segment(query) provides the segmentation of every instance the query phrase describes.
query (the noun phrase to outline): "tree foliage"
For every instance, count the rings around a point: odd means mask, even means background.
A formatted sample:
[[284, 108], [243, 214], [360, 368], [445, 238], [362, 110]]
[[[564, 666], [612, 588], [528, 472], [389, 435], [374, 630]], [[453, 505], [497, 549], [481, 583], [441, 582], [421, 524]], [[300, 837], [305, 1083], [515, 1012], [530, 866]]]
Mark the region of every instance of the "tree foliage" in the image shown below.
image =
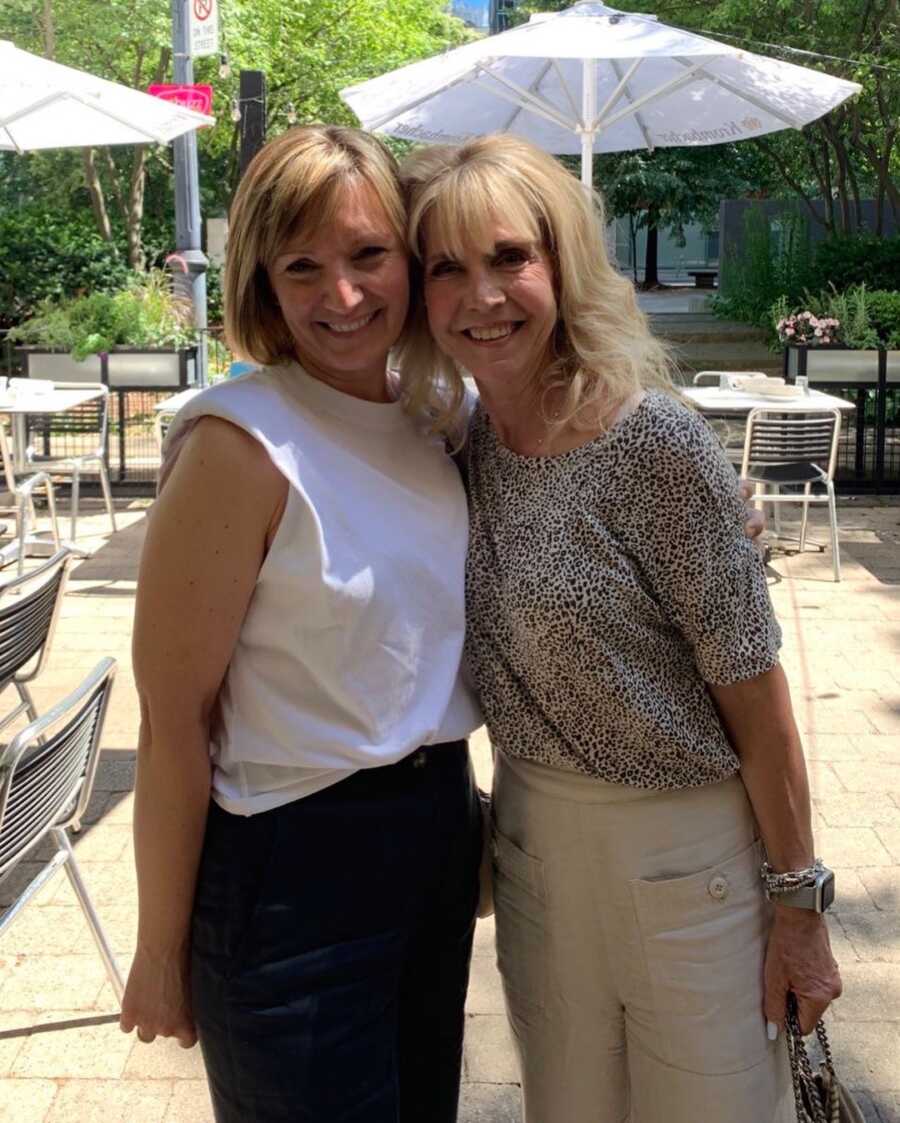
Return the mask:
[[[798, 198], [813, 223], [823, 224], [830, 235], [848, 234], [864, 226], [862, 199], [875, 199], [874, 232], [881, 235], [889, 212], [900, 229], [900, 2], [894, 0], [656, 0], [651, 10], [665, 22], [762, 54], [860, 83], [862, 95], [799, 131], [785, 130], [746, 144], [713, 149], [722, 160], [747, 162], [743, 152], [755, 146], [758, 156], [750, 181], [754, 194]], [[516, 22], [526, 21], [533, 11], [559, 10], [569, 5], [563, 0], [523, 0], [516, 10]], [[647, 11], [647, 5], [624, 0], [614, 5], [624, 10]], [[631, 156], [609, 158], [630, 164]], [[813, 206], [816, 200], [824, 200], [824, 210]]]
[[[194, 80], [213, 85], [216, 126], [199, 134], [201, 207], [206, 215], [226, 210], [237, 179], [238, 124], [232, 118], [240, 68], [263, 70], [269, 79], [268, 136], [275, 136], [293, 120], [351, 122], [353, 117], [337, 96], [340, 88], [466, 40], [470, 34], [461, 22], [448, 15], [441, 0], [229, 0], [220, 0], [221, 30], [231, 74], [222, 78], [219, 58], [195, 59]], [[173, 245], [172, 151], [170, 147], [136, 146], [38, 153], [24, 158], [0, 153], [0, 214], [25, 201], [38, 201], [59, 219], [91, 212], [100, 239], [120, 247], [125, 260], [135, 270], [155, 262], [161, 236]], [[170, 2], [159, 0], [0, 0], [0, 37], [12, 39], [19, 47], [143, 90], [153, 81], [172, 81]]]
[[[763, 151], [782, 186], [780, 194], [798, 197], [813, 223], [823, 223], [829, 234], [847, 234], [863, 225], [862, 199], [875, 199], [874, 233], [882, 234], [888, 212], [900, 227], [900, 10], [897, 0], [720, 0], [712, 5], [694, 0], [658, 0], [655, 8], [660, 18], [695, 31], [704, 31], [734, 45], [860, 83], [863, 94], [799, 131], [787, 130], [753, 142]], [[825, 200], [824, 213], [813, 206], [814, 199]]]
[[216, 86], [217, 127], [206, 139], [205, 152], [227, 156], [224, 187], [230, 194], [237, 179], [238, 127], [230, 118], [237, 95], [239, 68], [262, 70], [268, 77], [267, 132], [271, 138], [296, 121], [356, 124], [353, 114], [338, 96], [340, 89], [466, 41], [471, 35], [462, 22], [449, 16], [441, 0], [293, 0], [288, 4], [264, 0], [225, 0], [224, 34], [232, 76], [224, 82], [216, 78], [217, 62], [204, 61], [196, 69]]

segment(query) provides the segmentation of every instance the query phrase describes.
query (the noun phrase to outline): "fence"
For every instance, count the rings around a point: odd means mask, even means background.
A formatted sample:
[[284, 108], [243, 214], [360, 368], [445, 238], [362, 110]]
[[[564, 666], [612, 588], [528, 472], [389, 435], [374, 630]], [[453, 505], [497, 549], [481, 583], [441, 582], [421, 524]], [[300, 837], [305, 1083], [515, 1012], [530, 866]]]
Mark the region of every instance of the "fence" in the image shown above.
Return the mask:
[[[173, 395], [173, 387], [131, 387], [110, 388], [107, 451], [107, 465], [113, 489], [121, 494], [137, 495], [154, 493], [160, 461], [160, 452], [154, 423], [156, 418], [155, 405]], [[210, 328], [206, 334], [210, 379], [214, 381], [226, 375], [232, 359], [221, 328]], [[65, 433], [61, 428], [57, 433], [51, 429], [40, 452], [61, 458], [77, 456], [89, 438], [76, 433]], [[2, 374], [8, 377], [23, 376], [22, 359], [4, 338], [2, 349]], [[86, 494], [99, 487], [99, 482], [88, 473], [81, 484]]]
[[852, 402], [856, 408], [844, 416], [836, 475], [836, 487], [840, 493], [900, 493], [900, 369], [897, 352], [873, 351], [853, 351], [836, 348], [820, 349], [811, 353], [807, 347], [790, 347], [785, 352], [785, 376], [791, 381], [798, 375], [807, 375], [810, 386]]

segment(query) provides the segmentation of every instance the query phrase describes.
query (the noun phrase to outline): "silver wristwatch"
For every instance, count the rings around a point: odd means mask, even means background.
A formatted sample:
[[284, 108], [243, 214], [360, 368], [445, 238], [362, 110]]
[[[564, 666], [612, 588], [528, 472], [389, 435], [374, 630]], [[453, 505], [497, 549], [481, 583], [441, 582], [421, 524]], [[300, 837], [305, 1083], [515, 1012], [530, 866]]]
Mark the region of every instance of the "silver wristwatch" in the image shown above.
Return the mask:
[[808, 869], [778, 873], [765, 861], [761, 868], [761, 874], [767, 898], [783, 905], [824, 913], [833, 902], [835, 894], [835, 877], [833, 871], [824, 866], [821, 859], [816, 859], [814, 865]]

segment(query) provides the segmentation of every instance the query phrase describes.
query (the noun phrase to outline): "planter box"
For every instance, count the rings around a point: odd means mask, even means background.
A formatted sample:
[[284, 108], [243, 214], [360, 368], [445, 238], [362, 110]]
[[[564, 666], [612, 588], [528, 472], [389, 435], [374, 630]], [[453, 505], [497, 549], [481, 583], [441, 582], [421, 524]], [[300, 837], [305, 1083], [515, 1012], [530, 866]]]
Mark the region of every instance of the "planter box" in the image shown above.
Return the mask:
[[879, 364], [884, 363], [884, 383], [900, 384], [900, 351], [856, 350], [839, 346], [816, 347], [788, 345], [785, 350], [785, 375], [791, 383], [798, 374], [806, 374], [811, 384], [825, 383], [855, 385], [866, 384], [877, 386], [881, 380]]
[[25, 376], [39, 379], [48, 379], [59, 382], [101, 382], [113, 389], [182, 389], [196, 384], [196, 347], [181, 351], [159, 350], [116, 349], [105, 355], [89, 357], [82, 362], [77, 362], [67, 353], [42, 350], [34, 346], [18, 349], [23, 358]]

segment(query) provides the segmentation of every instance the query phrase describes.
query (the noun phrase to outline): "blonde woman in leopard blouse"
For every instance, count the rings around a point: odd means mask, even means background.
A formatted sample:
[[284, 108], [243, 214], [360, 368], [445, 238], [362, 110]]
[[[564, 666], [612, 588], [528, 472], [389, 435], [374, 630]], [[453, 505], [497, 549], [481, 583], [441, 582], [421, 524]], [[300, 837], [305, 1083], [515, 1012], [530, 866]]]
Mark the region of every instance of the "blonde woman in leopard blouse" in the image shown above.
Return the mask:
[[[787, 1123], [794, 1115], [781, 1026], [789, 990], [798, 998], [801, 1024], [807, 1032], [841, 989], [822, 913], [801, 906], [797, 892], [767, 900], [759, 872], [764, 855], [774, 873], [808, 871], [815, 865], [806, 770], [778, 652], [780, 641], [758, 555], [742, 530], [743, 513], [734, 475], [708, 427], [669, 391], [667, 356], [649, 332], [630, 286], [607, 261], [601, 209], [557, 161], [516, 138], [494, 135], [455, 149], [428, 149], [407, 165], [411, 242], [422, 266], [427, 317], [409, 337], [402, 362], [456, 387], [464, 367], [480, 390], [463, 454], [469, 485], [470, 541], [467, 569], [467, 655], [495, 749], [495, 893], [498, 959], [521, 1064], [526, 1123]], [[773, 891], [792, 884], [775, 876]]]

